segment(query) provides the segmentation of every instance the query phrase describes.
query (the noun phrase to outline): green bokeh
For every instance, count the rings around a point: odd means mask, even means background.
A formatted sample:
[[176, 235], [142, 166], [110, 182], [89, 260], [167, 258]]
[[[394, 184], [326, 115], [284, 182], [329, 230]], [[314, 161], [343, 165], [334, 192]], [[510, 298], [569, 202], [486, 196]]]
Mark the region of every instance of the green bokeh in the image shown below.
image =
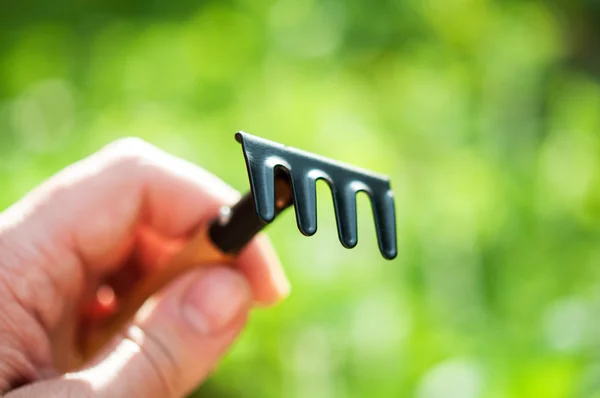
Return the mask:
[[600, 110], [598, 6], [592, 1], [391, 0], [372, 2], [355, 0], [201, 1], [146, 2], [136, 1], [45, 2], [30, 0], [0, 5], [0, 202], [4, 208], [56, 171], [121, 136], [138, 136], [207, 168], [241, 191], [249, 188], [241, 151], [232, 134], [238, 129], [391, 175], [398, 213], [399, 257], [391, 263], [379, 258], [368, 200], [359, 197], [359, 246], [347, 251], [338, 243], [331, 200], [325, 184], [319, 185], [319, 232], [309, 240], [298, 233], [291, 211], [268, 229], [294, 287], [290, 298], [275, 308], [256, 310], [243, 336], [213, 376], [193, 395], [197, 397], [400, 397], [437, 398], [570, 397], [600, 397], [600, 241]]

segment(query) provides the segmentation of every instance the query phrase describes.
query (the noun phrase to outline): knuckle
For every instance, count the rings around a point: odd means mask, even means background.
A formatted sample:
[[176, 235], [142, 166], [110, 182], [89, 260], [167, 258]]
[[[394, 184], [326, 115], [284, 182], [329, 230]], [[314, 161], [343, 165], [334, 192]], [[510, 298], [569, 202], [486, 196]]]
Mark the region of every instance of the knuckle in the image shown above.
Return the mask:
[[100, 156], [104, 158], [107, 169], [118, 175], [134, 178], [142, 178], [149, 177], [153, 172], [153, 166], [155, 165], [157, 157], [161, 152], [157, 147], [138, 137], [125, 137], [112, 142], [100, 151]]
[[123, 137], [116, 140], [106, 146], [106, 149], [113, 151], [129, 154], [136, 154], [142, 151], [152, 144], [139, 137], [133, 136], [128, 137]]
[[152, 155], [158, 149], [146, 141], [138, 137], [124, 137], [112, 142], [105, 147], [102, 152], [103, 152], [113, 160], [118, 163], [133, 165], [139, 164], [144, 162], [152, 156]]

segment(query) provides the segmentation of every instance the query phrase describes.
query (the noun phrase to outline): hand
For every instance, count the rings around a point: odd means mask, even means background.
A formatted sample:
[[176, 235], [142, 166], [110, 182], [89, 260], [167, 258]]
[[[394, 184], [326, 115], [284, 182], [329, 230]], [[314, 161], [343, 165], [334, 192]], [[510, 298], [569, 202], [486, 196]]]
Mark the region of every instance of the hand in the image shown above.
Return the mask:
[[[242, 251], [233, 267], [217, 264], [199, 267], [171, 283], [142, 307], [130, 325], [90, 362], [83, 364], [78, 342], [118, 306], [119, 296], [141, 278], [156, 269], [185, 243], [196, 226], [214, 216], [222, 205], [234, 203], [239, 195], [215, 176], [137, 139], [124, 139], [114, 143], [88, 158], [61, 171], [0, 215], [0, 393], [7, 393], [6, 397], [178, 397], [187, 394], [204, 379], [241, 330], [253, 304], [273, 304], [288, 294], [289, 286], [274, 252], [266, 238], [259, 236]], [[97, 294], [100, 285], [112, 286], [112, 294]]]

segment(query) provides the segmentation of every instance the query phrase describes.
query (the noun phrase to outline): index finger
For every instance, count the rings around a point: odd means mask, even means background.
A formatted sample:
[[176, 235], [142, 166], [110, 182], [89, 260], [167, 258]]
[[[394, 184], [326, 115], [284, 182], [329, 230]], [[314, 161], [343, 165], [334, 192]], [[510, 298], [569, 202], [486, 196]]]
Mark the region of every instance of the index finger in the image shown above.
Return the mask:
[[[133, 229], [142, 223], [169, 237], [184, 237], [201, 223], [216, 215], [222, 205], [231, 204], [239, 198], [239, 193], [212, 174], [197, 166], [167, 153], [138, 139], [122, 139], [93, 155], [63, 170], [30, 194], [8, 214], [28, 214], [26, 222], [32, 231], [44, 231], [45, 245], [62, 248], [58, 257], [76, 254], [92, 273], [111, 273], [125, 260]], [[271, 303], [288, 294], [289, 285], [273, 248], [266, 237], [260, 236], [251, 241], [239, 255], [235, 263], [248, 279], [257, 302]], [[59, 273], [58, 266], [48, 271]], [[54, 279], [60, 281], [61, 275], [56, 274]]]

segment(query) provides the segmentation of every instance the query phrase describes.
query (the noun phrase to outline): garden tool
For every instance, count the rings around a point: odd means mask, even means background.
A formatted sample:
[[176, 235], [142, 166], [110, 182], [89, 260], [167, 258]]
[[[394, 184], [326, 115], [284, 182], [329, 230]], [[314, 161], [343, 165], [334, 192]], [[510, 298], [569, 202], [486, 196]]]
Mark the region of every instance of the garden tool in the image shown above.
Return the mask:
[[235, 136], [242, 147], [250, 183], [250, 191], [231, 207], [223, 207], [217, 217], [200, 227], [187, 245], [164, 266], [138, 283], [126, 297], [120, 298], [119, 308], [106, 327], [82, 342], [82, 353], [89, 358], [130, 320], [146, 299], [180, 275], [198, 264], [233, 263], [236, 255], [253, 237], [287, 208], [294, 205], [298, 229], [306, 236], [313, 236], [317, 230], [316, 181], [325, 180], [332, 191], [339, 240], [345, 248], [354, 248], [358, 242], [357, 225], [356, 194], [364, 191], [370, 198], [374, 218], [379, 249], [385, 259], [394, 259], [397, 254], [395, 210], [393, 193], [387, 176], [377, 174], [349, 165], [248, 134], [240, 131]]

